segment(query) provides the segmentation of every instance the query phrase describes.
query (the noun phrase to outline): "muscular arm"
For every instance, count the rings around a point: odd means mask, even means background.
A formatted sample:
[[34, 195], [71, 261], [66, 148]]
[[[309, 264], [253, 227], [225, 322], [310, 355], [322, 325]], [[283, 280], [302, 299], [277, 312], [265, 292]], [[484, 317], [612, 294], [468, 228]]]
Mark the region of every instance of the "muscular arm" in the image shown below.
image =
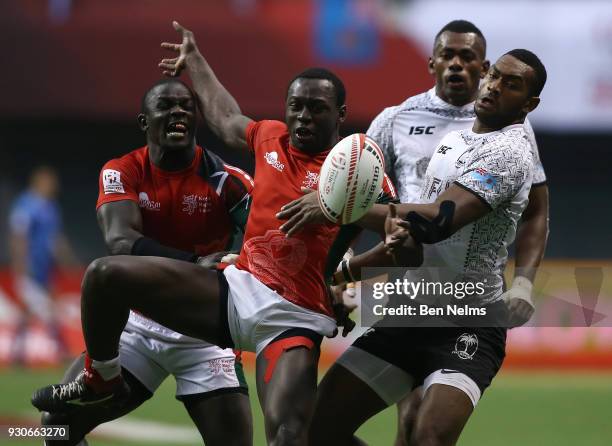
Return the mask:
[[162, 43], [162, 47], [178, 52], [179, 56], [173, 59], [163, 59], [160, 64], [166, 75], [178, 75], [182, 69], [186, 69], [193, 83], [194, 89], [200, 102], [202, 113], [207, 124], [214, 134], [229, 147], [237, 149], [247, 150], [246, 133], [246, 127], [253, 120], [243, 115], [237, 102], [219, 81], [208, 63], [199, 51], [193, 33], [174, 21], [173, 27], [182, 34], [182, 44]]
[[[455, 205], [454, 215], [450, 224], [450, 232], [449, 236], [466, 225], [486, 215], [491, 209], [486, 203], [475, 194], [456, 184], [452, 184], [449, 188], [444, 191], [433, 203], [425, 204], [396, 204], [397, 213], [399, 218], [405, 218], [410, 211], [415, 211], [428, 220], [432, 220], [440, 214], [440, 205], [445, 201], [452, 201]], [[385, 220], [388, 212], [388, 205], [376, 205], [361, 219], [355, 223], [362, 227], [379, 232], [384, 231]]]
[[540, 186], [532, 187], [529, 196], [529, 203], [522, 216], [518, 229], [516, 238], [515, 269], [515, 277], [522, 276], [533, 282], [539, 265], [543, 257], [548, 237], [549, 197], [547, 185]]
[[542, 258], [546, 245], [548, 233], [548, 190], [546, 186], [540, 186], [531, 188], [529, 196], [529, 203], [523, 214], [517, 233], [516, 242], [516, 259], [515, 276], [511, 286], [502, 296], [508, 307], [510, 318], [510, 327], [524, 325], [530, 318], [535, 310], [535, 306], [532, 296], [533, 281]]
[[214, 253], [206, 256], [199, 256], [195, 253], [181, 250], [167, 246], [147, 237], [143, 234], [142, 217], [139, 208], [135, 202], [128, 200], [106, 203], [99, 208], [97, 214], [99, 225], [104, 237], [106, 245], [112, 255], [126, 255], [157, 256], [197, 263], [208, 268], [213, 268], [227, 252]]
[[104, 237], [105, 243], [111, 255], [127, 255], [131, 254], [132, 247], [135, 241], [143, 237], [142, 228], [142, 218], [140, 210], [135, 202], [127, 200], [105, 203], [98, 209], [97, 214], [98, 223]]

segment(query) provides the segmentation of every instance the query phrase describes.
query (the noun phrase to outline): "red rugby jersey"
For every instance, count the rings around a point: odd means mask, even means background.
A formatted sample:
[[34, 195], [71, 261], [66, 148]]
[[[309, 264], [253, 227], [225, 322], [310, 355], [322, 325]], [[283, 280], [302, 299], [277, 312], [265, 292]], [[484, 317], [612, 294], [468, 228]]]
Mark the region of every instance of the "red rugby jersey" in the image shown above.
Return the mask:
[[[248, 271], [264, 284], [295, 304], [331, 316], [332, 312], [326, 290], [325, 277], [335, 269], [350, 243], [361, 230], [355, 226], [338, 226], [333, 224], [311, 225], [289, 239], [278, 228], [283, 222], [274, 217], [282, 206], [302, 196], [301, 187], [317, 188], [320, 168], [330, 150], [313, 155], [302, 152], [290, 144], [290, 137], [286, 124], [278, 121], [251, 122], [246, 129], [247, 144], [255, 156], [256, 170], [252, 204], [240, 256], [236, 265], [240, 269]], [[391, 182], [386, 177], [379, 202], [387, 202], [396, 198]]]
[[197, 146], [195, 156], [190, 166], [180, 171], [165, 171], [153, 165], [148, 155], [147, 145], [106, 163], [99, 176], [99, 194], [96, 209], [106, 203], [130, 199], [139, 205], [143, 221], [143, 234], [167, 246], [203, 255], [228, 249], [235, 226], [241, 224], [233, 216], [243, 209], [248, 209], [253, 182], [250, 176], [240, 169], [226, 164], [217, 156]]

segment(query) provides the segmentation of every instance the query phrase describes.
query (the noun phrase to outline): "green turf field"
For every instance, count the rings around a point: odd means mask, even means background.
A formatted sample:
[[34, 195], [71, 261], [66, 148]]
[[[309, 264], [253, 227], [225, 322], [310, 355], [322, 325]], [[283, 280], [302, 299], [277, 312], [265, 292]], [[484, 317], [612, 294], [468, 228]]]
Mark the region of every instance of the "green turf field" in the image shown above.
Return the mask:
[[[473, 445], [503, 446], [528, 445], [574, 446], [578, 445], [599, 446], [612, 446], [612, 374], [576, 373], [509, 372], [499, 376], [486, 394], [466, 428], [459, 444], [464, 446]], [[29, 404], [29, 396], [33, 389], [59, 379], [61, 371], [0, 370], [0, 424], [13, 423], [37, 416]], [[139, 430], [147, 431], [147, 425], [139, 422], [152, 421], [172, 426], [190, 427], [190, 422], [182, 407], [173, 397], [174, 381], [168, 380], [154, 398], [128, 417], [128, 421], [137, 422], [129, 427], [130, 433], [137, 435]], [[390, 445], [394, 436], [395, 422], [395, 410], [387, 410], [363, 427], [359, 435], [371, 445]], [[107, 446], [123, 444], [149, 446], [153, 444], [179, 444], [168, 440], [158, 442], [130, 440], [123, 437], [113, 439], [108, 436], [104, 438], [90, 438], [90, 445]], [[255, 422], [255, 445], [265, 445], [261, 414], [253, 391], [251, 395]], [[0, 436], [0, 445], [41, 445], [40, 441], [7, 439]], [[188, 439], [180, 444], [199, 444]], [[253, 378], [249, 375], [249, 383], [254, 390]]]

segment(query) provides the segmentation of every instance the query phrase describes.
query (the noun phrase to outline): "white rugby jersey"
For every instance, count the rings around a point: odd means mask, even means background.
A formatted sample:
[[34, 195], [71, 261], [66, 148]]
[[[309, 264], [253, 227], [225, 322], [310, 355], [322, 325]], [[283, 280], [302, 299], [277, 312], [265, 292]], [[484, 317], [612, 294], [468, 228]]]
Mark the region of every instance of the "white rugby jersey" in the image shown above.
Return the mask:
[[438, 243], [424, 246], [424, 261], [422, 268], [409, 272], [409, 280], [418, 281], [422, 278], [431, 278], [429, 267], [440, 268], [438, 280], [445, 282], [472, 281], [484, 282], [484, 294], [475, 297], [480, 304], [492, 303], [500, 298], [503, 286], [502, 274], [507, 260], [507, 247], [513, 242], [518, 222], [527, 204], [533, 176], [534, 166], [529, 139], [521, 123], [493, 132], [478, 135], [469, 129], [448, 133], [437, 146], [425, 174], [419, 202], [432, 203], [449, 187], [454, 183], [470, 191], [478, 197], [492, 209], [487, 215], [463, 227], [449, 238]]
[[[386, 172], [391, 178], [398, 191], [400, 201], [404, 203], [413, 203], [418, 201], [424, 175], [435, 148], [444, 136], [451, 131], [466, 129], [471, 129], [475, 119], [474, 102], [458, 108], [436, 96], [435, 87], [426, 92], [409, 98], [400, 105], [387, 108], [376, 117], [366, 133], [378, 143], [385, 157]], [[531, 144], [536, 167], [534, 173], [534, 185], [545, 183], [546, 177], [539, 155], [534, 133], [530, 123], [526, 119], [525, 129]]]

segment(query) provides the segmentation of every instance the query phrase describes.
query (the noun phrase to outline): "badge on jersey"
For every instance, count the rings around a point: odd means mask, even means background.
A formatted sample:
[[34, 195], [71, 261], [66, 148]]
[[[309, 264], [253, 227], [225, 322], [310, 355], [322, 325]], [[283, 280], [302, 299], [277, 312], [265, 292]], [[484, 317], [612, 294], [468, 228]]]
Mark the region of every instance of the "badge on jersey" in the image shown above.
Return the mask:
[[497, 182], [497, 180], [492, 174], [488, 173], [484, 168], [478, 168], [472, 173], [472, 177], [479, 182], [483, 183], [484, 188], [489, 190], [493, 188]]
[[103, 178], [103, 185], [105, 194], [114, 193], [125, 193], [124, 187], [121, 181], [121, 172], [116, 170], [110, 169], [104, 169], [102, 174]]

